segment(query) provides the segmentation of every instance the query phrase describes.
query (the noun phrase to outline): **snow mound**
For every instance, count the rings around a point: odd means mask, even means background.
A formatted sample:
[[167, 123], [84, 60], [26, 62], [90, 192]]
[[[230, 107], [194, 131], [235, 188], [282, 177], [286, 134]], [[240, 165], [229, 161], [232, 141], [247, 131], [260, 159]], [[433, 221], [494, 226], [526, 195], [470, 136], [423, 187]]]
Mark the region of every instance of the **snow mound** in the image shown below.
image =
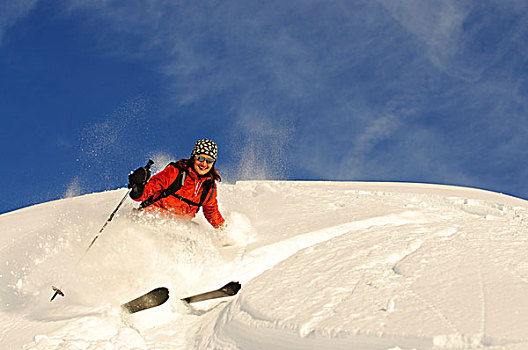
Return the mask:
[[[526, 201], [482, 190], [421, 184], [316, 182], [275, 182], [255, 181], [219, 186], [219, 201], [229, 226], [216, 232], [199, 216], [192, 224], [135, 214], [133, 201], [128, 201], [87, 254], [86, 248], [126, 190], [122, 189], [46, 203], [1, 215], [0, 251], [6, 262], [0, 267], [1, 343], [8, 348], [45, 349], [89, 349], [108, 348], [131, 349], [317, 349], [321, 348], [344, 349], [528, 349], [528, 265], [524, 258], [528, 243], [528, 206]], [[131, 315], [122, 315], [118, 305], [162, 284], [170, 289], [171, 297], [163, 306]], [[179, 300], [186, 296], [216, 288], [231, 280], [241, 280], [243, 287], [237, 297], [200, 303], [190, 307]], [[51, 284], [62, 288], [66, 295], [50, 303]]]
[[[413, 195], [402, 201], [404, 194], [362, 192], [358, 203], [364, 203], [379, 198], [376, 208], [385, 207], [385, 213], [399, 208], [399, 213], [370, 217], [302, 234], [260, 249], [258, 256], [264, 256], [262, 250], [276, 253], [289, 243], [302, 249], [257, 276], [248, 283], [239, 297], [225, 309], [215, 322], [214, 333], [202, 339], [201, 347], [220, 348], [232, 343], [236, 348], [266, 348], [272, 343], [275, 348], [322, 348], [376, 348], [389, 345], [405, 348], [523, 348], [528, 346], [528, 302], [525, 296], [528, 291], [526, 265], [519, 247], [526, 245], [525, 228], [525, 209], [488, 201], [446, 197], [442, 195]], [[350, 217], [363, 214], [350, 211]], [[483, 194], [475, 190], [475, 195], [480, 198]]]

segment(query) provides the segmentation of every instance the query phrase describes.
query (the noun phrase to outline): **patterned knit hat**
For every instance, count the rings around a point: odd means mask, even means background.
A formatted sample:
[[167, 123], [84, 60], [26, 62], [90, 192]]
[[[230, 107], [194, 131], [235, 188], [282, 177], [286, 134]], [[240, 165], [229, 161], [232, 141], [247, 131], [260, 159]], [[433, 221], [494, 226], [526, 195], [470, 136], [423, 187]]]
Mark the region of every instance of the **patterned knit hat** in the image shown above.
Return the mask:
[[197, 141], [191, 154], [191, 157], [196, 156], [194, 155], [204, 154], [209, 156], [216, 160], [217, 156], [218, 150], [216, 143], [212, 140], [208, 139], [201, 139]]

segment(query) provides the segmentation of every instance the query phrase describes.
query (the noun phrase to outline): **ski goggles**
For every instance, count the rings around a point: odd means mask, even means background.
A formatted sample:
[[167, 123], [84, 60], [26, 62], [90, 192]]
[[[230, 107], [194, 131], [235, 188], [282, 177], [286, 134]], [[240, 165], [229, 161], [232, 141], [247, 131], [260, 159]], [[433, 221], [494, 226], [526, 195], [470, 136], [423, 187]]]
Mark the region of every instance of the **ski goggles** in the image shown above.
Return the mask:
[[210, 158], [206, 158], [200, 155], [196, 156], [196, 158], [197, 162], [201, 162], [205, 161], [209, 164], [213, 164], [215, 161], [214, 159]]

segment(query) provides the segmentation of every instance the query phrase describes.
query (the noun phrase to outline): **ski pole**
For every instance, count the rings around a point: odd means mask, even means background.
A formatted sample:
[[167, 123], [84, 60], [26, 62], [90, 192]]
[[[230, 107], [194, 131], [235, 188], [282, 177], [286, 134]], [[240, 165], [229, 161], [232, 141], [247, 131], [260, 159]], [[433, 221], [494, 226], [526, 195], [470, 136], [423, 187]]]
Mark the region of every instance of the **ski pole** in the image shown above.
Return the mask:
[[[97, 234], [93, 239], [87, 248], [83, 255], [76, 264], [75, 266], [76, 268], [86, 255], [88, 251], [94, 244], [108, 224], [113, 218], [116, 213], [128, 196], [131, 190], [130, 188], [125, 195], [121, 200], [117, 206], [110, 215]], [[64, 294], [58, 287], [52, 286], [53, 291], [54, 289], [54, 294], [51, 299], [50, 302], [54, 300], [57, 295], [65, 296]], [[148, 171], [155, 161], [149, 160], [147, 164], [143, 167]]]
[[[116, 213], [128, 196], [131, 190], [130, 188], [121, 200], [117, 206], [111, 214], [107, 220], [101, 228], [96, 236], [95, 236], [86, 250], [86, 252], [93, 246], [95, 242], [101, 234], [102, 232], [108, 224], [113, 218]], [[144, 167], [147, 172], [154, 163], [154, 161], [150, 160], [149, 159], [148, 163]]]
[[93, 246], [95, 242], [101, 234], [102, 232], [108, 224], [113, 218], [115, 214], [120, 207], [126, 199], [128, 196], [131, 190], [132, 189], [128, 190], [124, 197], [121, 200], [117, 206], [111, 214], [107, 220], [101, 228], [98, 233], [93, 239], [89, 245], [86, 250], [86, 252]]

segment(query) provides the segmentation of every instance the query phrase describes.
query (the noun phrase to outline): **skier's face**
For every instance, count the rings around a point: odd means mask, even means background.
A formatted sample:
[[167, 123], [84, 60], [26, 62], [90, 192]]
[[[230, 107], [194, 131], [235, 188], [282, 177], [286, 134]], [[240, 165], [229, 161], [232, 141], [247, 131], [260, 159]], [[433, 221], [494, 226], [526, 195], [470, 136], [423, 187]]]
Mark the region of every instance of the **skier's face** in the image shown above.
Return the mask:
[[196, 172], [200, 175], [204, 175], [208, 173], [211, 169], [214, 163], [214, 159], [213, 158], [209, 156], [204, 154], [201, 154], [194, 157], [194, 168]]

